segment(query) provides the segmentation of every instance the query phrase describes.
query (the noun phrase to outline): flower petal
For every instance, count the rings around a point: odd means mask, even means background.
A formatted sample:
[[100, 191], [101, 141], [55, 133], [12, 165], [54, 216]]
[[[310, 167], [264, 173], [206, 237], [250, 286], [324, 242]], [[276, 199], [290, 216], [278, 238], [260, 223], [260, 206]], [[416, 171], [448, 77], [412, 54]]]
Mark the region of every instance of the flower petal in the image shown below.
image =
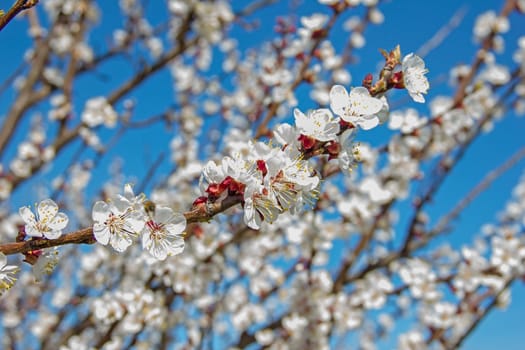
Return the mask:
[[96, 240], [100, 243], [106, 246], [109, 242], [110, 237], [110, 233], [109, 229], [106, 225], [99, 223], [95, 222], [93, 226], [93, 233], [95, 237]]
[[367, 89], [363, 87], [357, 87], [352, 89], [349, 96], [352, 112], [353, 116], [354, 115], [360, 116], [373, 115], [379, 112], [383, 107], [383, 102], [376, 98], [372, 97]]
[[123, 252], [124, 251], [132, 244], [132, 240], [130, 239], [128, 235], [121, 235], [117, 233], [118, 234], [113, 234], [111, 238], [110, 243], [115, 250], [119, 252]]
[[35, 216], [29, 207], [25, 206], [19, 209], [19, 214], [27, 225], [28, 224], [34, 225], [36, 222]]
[[379, 118], [373, 118], [369, 119], [365, 118], [360, 118], [358, 124], [363, 130], [367, 130], [371, 129], [375, 127], [379, 124]]
[[62, 234], [62, 230], [52, 230], [50, 231], [44, 232], [44, 234], [45, 238], [50, 239], [55, 239], [59, 238]]
[[343, 86], [339, 85], [334, 85], [330, 91], [330, 106], [333, 111], [337, 114], [341, 116], [345, 114], [345, 110], [349, 104], [349, 96], [346, 90]]
[[100, 224], [107, 220], [108, 217], [110, 213], [109, 206], [108, 204], [102, 201], [97, 201], [94, 205], [92, 211], [92, 218], [96, 223], [100, 223]]
[[5, 254], [1, 252], [0, 253], [0, 270], [4, 270], [3, 269], [7, 264], [7, 258]]
[[249, 226], [251, 228], [256, 230], [260, 229], [260, 224], [262, 220], [260, 216], [256, 210], [255, 210], [253, 202], [251, 198], [247, 198], [245, 201], [244, 210], [244, 220], [245, 224]]
[[167, 255], [172, 256], [177, 255], [183, 252], [185, 247], [185, 243], [183, 238], [179, 236], [178, 236], [170, 242], [170, 248]]
[[352, 146], [354, 142], [355, 137], [357, 133], [357, 129], [355, 128], [351, 128], [353, 129], [348, 129], [344, 131], [342, 135], [340, 137], [340, 141], [339, 141], [342, 148], [346, 150], [351, 149]]
[[157, 206], [155, 210], [155, 213], [154, 218], [156, 222], [161, 223], [166, 223], [171, 222], [172, 218], [174, 214], [173, 210], [169, 207]]
[[120, 195], [116, 196], [118, 197], [113, 198], [113, 199], [110, 206], [112, 211], [116, 214], [119, 215], [124, 213], [129, 209], [132, 207], [132, 206], [129, 200], [124, 197]]
[[296, 130], [295, 128], [288, 124], [278, 124], [274, 129], [274, 138], [280, 145], [292, 144], [296, 141], [297, 137]]
[[132, 185], [128, 183], [124, 185], [124, 197], [129, 200], [131, 201], [135, 196], [132, 187]]
[[43, 237], [43, 233], [35, 226], [37, 225], [26, 225], [25, 228], [25, 233], [27, 236], [34, 237]]
[[55, 216], [58, 212], [59, 209], [58, 206], [53, 200], [49, 199], [42, 200], [37, 206], [38, 217], [40, 221], [41, 221], [45, 224], [49, 223]]
[[67, 225], [69, 220], [67, 215], [61, 212], [60, 212], [48, 223], [48, 227], [54, 230], [60, 230], [64, 229]]
[[133, 212], [130, 216], [125, 219], [125, 225], [131, 232], [138, 233], [143, 230], [145, 223], [145, 217], [139, 212]]
[[298, 129], [305, 129], [309, 128], [309, 121], [305, 114], [301, 112], [298, 108], [294, 108], [294, 112], [293, 110], [295, 120], [295, 124]]

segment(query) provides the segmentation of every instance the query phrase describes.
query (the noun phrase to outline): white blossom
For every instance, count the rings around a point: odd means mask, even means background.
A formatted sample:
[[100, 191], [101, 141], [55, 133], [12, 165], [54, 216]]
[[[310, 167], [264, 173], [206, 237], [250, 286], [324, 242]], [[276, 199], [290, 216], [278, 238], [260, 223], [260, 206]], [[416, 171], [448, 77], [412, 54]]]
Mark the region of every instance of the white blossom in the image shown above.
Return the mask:
[[353, 88], [349, 94], [343, 86], [339, 85], [335, 85], [331, 88], [330, 95], [330, 106], [332, 110], [344, 120], [357, 126], [359, 126], [365, 130], [371, 129], [379, 124], [380, 120], [378, 116], [379, 112], [383, 109], [383, 102], [379, 99], [372, 97], [367, 89], [363, 87], [359, 87]]
[[88, 100], [85, 105], [84, 110], [81, 117], [83, 122], [88, 126], [92, 128], [103, 124], [108, 127], [114, 127], [116, 124], [118, 116], [112, 106], [110, 105], [105, 97], [100, 96]]
[[10, 289], [15, 283], [16, 279], [13, 275], [20, 269], [16, 266], [12, 265], [7, 265], [7, 258], [4, 253], [0, 252], [0, 295], [2, 295], [5, 291]]
[[300, 133], [320, 141], [328, 141], [333, 140], [336, 138], [339, 131], [339, 120], [334, 118], [330, 110], [326, 109], [309, 110], [306, 116], [298, 109], [294, 109], [295, 125]]
[[110, 244], [117, 252], [122, 252], [128, 248], [132, 243], [133, 238], [136, 237], [145, 225], [144, 214], [134, 209], [126, 198], [120, 196], [108, 203], [101, 201], [97, 201], [93, 207], [92, 218], [94, 222], [93, 227], [93, 232], [96, 240], [100, 243], [104, 245]]
[[33, 214], [30, 208], [26, 206], [19, 209], [19, 213], [26, 224], [25, 227], [25, 234], [31, 237], [44, 237], [48, 239], [54, 239], [58, 238], [62, 235], [62, 231], [67, 225], [69, 220], [66, 214], [58, 211], [58, 206], [52, 199], [46, 199], [39, 203], [36, 208], [37, 210], [37, 215]]
[[169, 256], [173, 256], [182, 253], [184, 246], [183, 232], [186, 227], [186, 219], [181, 213], [174, 213], [172, 209], [167, 207], [156, 206], [152, 217], [146, 223], [142, 231], [142, 245], [144, 249], [148, 250], [151, 255], [160, 260], [164, 260]]
[[418, 56], [412, 53], [403, 58], [402, 65], [403, 78], [405, 87], [414, 101], [421, 103], [425, 101], [423, 94], [427, 94], [429, 87], [429, 83], [425, 75], [428, 71], [425, 67], [424, 61]]

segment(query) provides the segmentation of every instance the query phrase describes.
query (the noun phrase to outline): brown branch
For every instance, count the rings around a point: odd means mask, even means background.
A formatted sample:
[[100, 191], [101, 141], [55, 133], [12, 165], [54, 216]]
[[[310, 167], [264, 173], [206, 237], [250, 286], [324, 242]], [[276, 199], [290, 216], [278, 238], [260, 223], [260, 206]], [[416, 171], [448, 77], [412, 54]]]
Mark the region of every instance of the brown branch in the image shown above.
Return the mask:
[[98, 339], [97, 343], [95, 344], [95, 348], [100, 348], [106, 343], [111, 340], [112, 336], [112, 335], [114, 331], [120, 323], [120, 322], [128, 313], [127, 309], [124, 309], [121, 319], [116, 320], [112, 323], [104, 335]]
[[391, 201], [382, 206], [381, 211], [376, 217], [372, 225], [367, 231], [368, 232], [363, 233], [360, 240], [349, 256], [344, 262], [335, 279], [333, 289], [334, 293], [341, 291], [344, 286], [346, 279], [346, 275], [360, 255], [363, 250], [368, 247], [381, 219], [387, 214], [393, 203], [393, 201]]
[[154, 73], [161, 69], [178, 56], [182, 54], [185, 50], [194, 45], [198, 42], [199, 38], [198, 35], [189, 41], [185, 40], [185, 34], [189, 31], [193, 15], [191, 12], [185, 20], [176, 38], [178, 45], [174, 47], [171, 51], [166, 54], [153, 64], [145, 67], [141, 71], [136, 74], [108, 97], [108, 102], [113, 105], [114, 104], [143, 81]]
[[[288, 91], [292, 91], [296, 89], [305, 79], [305, 75], [312, 60], [315, 52], [320, 44], [327, 36], [330, 31], [336, 22], [341, 12], [334, 12], [334, 13], [325, 27], [321, 32], [321, 35], [318, 36], [308, 54], [305, 58], [300, 68], [296, 78], [290, 85]], [[264, 135], [268, 133], [267, 127], [270, 122], [277, 112], [281, 103], [273, 102], [268, 106], [268, 111], [265, 117], [260, 124], [257, 129], [255, 133], [255, 139], [257, 139]]]
[[12, 106], [8, 112], [0, 131], [0, 153], [2, 153], [10, 139], [13, 137], [15, 129], [26, 110], [31, 107], [33, 87], [41, 75], [48, 57], [50, 50], [47, 40], [41, 42], [40, 46], [36, 48], [34, 57], [31, 63], [31, 70], [28, 75], [23, 87]]
[[[415, 203], [415, 209], [408, 229], [408, 233], [403, 244], [403, 256], [409, 251], [409, 245], [414, 237], [418, 234], [417, 229], [418, 219], [425, 205], [429, 203], [441, 187], [445, 180], [451, 173], [452, 169], [456, 166], [466, 153], [467, 151], [483, 130], [483, 127], [493, 119], [493, 114], [498, 108], [503, 107], [505, 100], [513, 93], [516, 83], [511, 85], [507, 91], [502, 95], [497, 103], [489, 110], [486, 113], [473, 128], [466, 140], [460, 143], [455, 154], [451, 155], [449, 163], [445, 166], [440, 161], [433, 170], [432, 173], [436, 174], [435, 178], [426, 190]], [[443, 158], [445, 160], [446, 154]]]
[[137, 193], [141, 193], [144, 192], [148, 182], [152, 180], [155, 172], [161, 166], [163, 162], [165, 157], [165, 153], [161, 152], [158, 156], [157, 158], [149, 168], [146, 174], [141, 182], [137, 187]]
[[[36, 103], [49, 95], [55, 89], [47, 84], [46, 86], [37, 92], [25, 91], [20, 94], [3, 126], [0, 132], [0, 152], [11, 137], [16, 126], [26, 110]], [[151, 75], [161, 69], [173, 59], [184, 52], [188, 48], [192, 46], [196, 43], [198, 38], [195, 38], [188, 42], [183, 41], [181, 31], [180, 45], [176, 47], [152, 65], [146, 67], [114, 92], [108, 99], [111, 104], [115, 104], [120, 99], [141, 83]], [[71, 129], [61, 128], [59, 137], [57, 137], [52, 146], [56, 153], [68, 144], [76, 139], [83, 124], [81, 123]], [[11, 172], [9, 174], [13, 190], [28, 178], [22, 178]], [[45, 163], [42, 162], [32, 165], [31, 170], [32, 174], [39, 170]], [[43, 65], [50, 46], [43, 43], [42, 47], [46, 49], [44, 58]], [[35, 73], [35, 79], [39, 77]], [[28, 78], [28, 82], [33, 81]], [[26, 90], [27, 86], [23, 88]]]
[[24, 10], [31, 8], [37, 4], [39, 0], [17, 0], [8, 11], [7, 13], [0, 17], [0, 31], [4, 29], [4, 28], [14, 17]]
[[257, 0], [250, 4], [249, 4], [244, 8], [235, 14], [236, 17], [245, 17], [251, 15], [255, 12], [266, 7], [275, 3], [279, 1], [277, 0]]
[[[0, 251], [6, 255], [10, 255], [20, 253], [24, 253], [35, 250], [70, 244], [92, 244], [96, 242], [91, 227], [66, 234], [56, 239], [51, 240], [43, 239], [31, 240], [20, 242], [0, 244]], [[237, 204], [241, 203], [242, 196], [230, 196], [219, 203], [210, 203], [206, 205], [197, 206], [184, 214], [188, 224], [199, 222], [206, 222], [210, 220], [216, 215], [224, 211]]]
[[25, 68], [27, 64], [26, 62], [21, 62], [13, 72], [7, 78], [0, 86], [0, 95], [4, 93], [8, 88], [11, 88], [15, 81], [18, 76], [22, 73]]
[[[468, 75], [462, 78], [453, 100], [452, 106], [457, 107], [460, 105], [464, 98], [467, 91], [467, 87], [471, 82], [475, 75], [478, 71], [483, 63], [487, 53], [492, 47], [495, 38], [497, 33], [493, 31], [482, 41], [481, 47], [478, 51], [469, 71]], [[516, 0], [507, 0], [504, 5], [499, 14], [500, 17], [508, 17], [512, 11], [516, 8]]]
[[465, 331], [451, 344], [447, 344], [446, 349], [459, 349], [463, 342], [477, 327], [484, 318], [488, 315], [491, 310], [498, 305], [498, 300], [502, 293], [510, 287], [514, 281], [514, 278], [509, 278], [506, 282], [504, 286], [496, 293], [491, 301], [481, 312]]
[[30, 251], [68, 244], [91, 244], [95, 242], [92, 232], [92, 228], [85, 228], [65, 235], [57, 239], [51, 240], [43, 239], [23, 241], [25, 242], [8, 243], [0, 245], [0, 252], [9, 255], [19, 253], [24, 253]]

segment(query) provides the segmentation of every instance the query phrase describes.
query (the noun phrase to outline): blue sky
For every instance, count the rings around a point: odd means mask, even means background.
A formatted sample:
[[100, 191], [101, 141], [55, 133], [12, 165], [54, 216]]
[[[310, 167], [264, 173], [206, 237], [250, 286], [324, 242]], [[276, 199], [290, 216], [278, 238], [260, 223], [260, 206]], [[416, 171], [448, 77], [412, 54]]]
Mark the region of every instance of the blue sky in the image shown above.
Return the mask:
[[[428, 96], [430, 98], [450, 89], [446, 83], [437, 83], [441, 74], [446, 74], [446, 69], [454, 64], [471, 62], [476, 47], [472, 42], [472, 28], [477, 15], [490, 8], [500, 11], [503, 1], [421, 1], [400, 0], [385, 3], [382, 8], [387, 16], [383, 26], [369, 29], [369, 44], [367, 48], [373, 51], [377, 44], [387, 48], [399, 43], [404, 52], [417, 51], [461, 6], [465, 11], [465, 16], [460, 26], [453, 31], [441, 45], [430, 52], [425, 58], [432, 84]], [[486, 173], [509, 157], [514, 151], [523, 146], [523, 132], [525, 125], [525, 120], [509, 114], [503, 121], [498, 124], [494, 132], [483, 136], [475, 142], [465, 157], [447, 180], [430, 208], [431, 212], [443, 213], [466, 194]], [[505, 349], [522, 349], [525, 341], [525, 335], [521, 326], [525, 318], [525, 289], [522, 282], [515, 282], [513, 289], [512, 303], [507, 310], [494, 310], [463, 345], [462, 349], [476, 350]], [[479, 230], [480, 225], [495, 218], [496, 214], [503, 206], [524, 168], [522, 160], [518, 165], [499, 179], [472, 205], [461, 215], [454, 233], [444, 239], [454, 246], [467, 245]], [[525, 26], [514, 21], [511, 35], [506, 36], [506, 51], [501, 55], [504, 62], [509, 62], [510, 56], [516, 46], [516, 34], [525, 35]], [[429, 110], [423, 105], [421, 110], [424, 114]]]
[[[466, 12], [461, 25], [452, 32], [443, 43], [428, 53], [425, 60], [428, 67], [431, 86], [427, 101], [440, 94], [450, 92], [451, 88], [447, 84], [447, 71], [453, 64], [471, 62], [477, 46], [472, 42], [472, 28], [477, 15], [489, 8], [499, 10], [504, 2], [495, 0], [441, 1], [398, 0], [385, 2], [380, 7], [385, 14], [385, 23], [379, 26], [371, 26], [366, 30], [367, 46], [356, 51], [360, 61], [350, 69], [355, 86], [367, 72], [375, 73], [381, 59], [378, 48], [389, 50], [399, 44], [403, 53], [416, 52], [461, 8]], [[499, 122], [494, 132], [483, 136], [475, 142], [465, 158], [453, 172], [429, 209], [430, 213], [442, 214], [464, 196], [487, 172], [503, 162], [517, 149], [523, 146], [523, 134], [525, 119], [509, 114], [503, 121]], [[521, 283], [515, 283], [512, 305], [507, 311], [495, 311], [481, 325], [464, 345], [464, 349], [480, 350], [502, 348], [510, 350], [521, 349], [525, 339], [525, 334], [522, 330], [525, 306], [525, 289]], [[459, 219], [456, 232], [444, 239], [456, 247], [469, 243], [482, 224], [493, 219], [504, 204], [524, 168], [524, 161], [496, 181], [493, 186], [479, 197], [475, 204], [469, 207]], [[130, 179], [142, 177], [158, 154], [169, 150], [158, 150], [157, 143], [167, 145], [174, 131], [159, 129], [154, 131], [156, 136], [155, 141], [148, 141], [146, 146], [140, 141], [142, 133], [153, 130], [133, 131], [124, 139], [122, 144], [105, 157], [95, 174], [94, 189], [109, 176], [107, 169], [113, 156], [119, 156], [124, 160], [123, 169]], [[158, 89], [157, 86], [169, 86], [170, 77], [166, 72], [156, 76], [139, 89], [137, 113], [145, 118], [163, 111], [174, 95], [170, 89]], [[0, 64], [0, 77], [5, 77], [16, 68], [10, 62], [18, 62], [28, 42], [23, 39], [23, 23], [15, 20], [0, 35], [6, 49], [2, 50], [2, 61], [10, 64]], [[261, 12], [261, 28], [247, 36], [238, 38], [242, 48], [257, 47], [261, 42], [271, 39], [274, 17], [278, 14], [289, 11], [289, 1], [283, 1]], [[120, 26], [117, 14], [117, 1], [111, 1], [104, 5], [102, 24], [90, 38], [97, 38], [94, 48], [105, 47], [105, 40], [109, 37], [108, 30]], [[82, 81], [83, 88], [75, 91], [79, 102], [90, 96], [105, 95], [114, 85], [104, 80], [94, 79]], [[506, 36], [507, 49], [501, 56], [503, 62], [508, 62], [516, 46], [517, 33], [524, 36], [525, 28], [523, 21], [519, 29], [514, 15], [510, 34]], [[23, 185], [15, 195], [11, 204], [14, 208], [34, 202], [37, 198], [28, 197], [35, 183]], [[128, 67], [118, 64], [109, 66], [103, 66], [100, 72], [109, 74], [115, 80], [131, 73]], [[418, 105], [406, 99], [404, 95], [396, 94], [393, 100], [401, 103], [400, 108], [417, 108], [422, 113], [428, 115], [429, 109], [427, 105]], [[314, 0], [302, 0], [294, 10], [298, 17], [320, 7]], [[366, 140], [374, 144], [384, 144], [385, 131], [377, 129], [366, 134]], [[146, 13], [158, 22], [166, 15], [149, 2]], [[0, 114], [5, 114], [12, 96], [10, 91], [0, 95]], [[49, 181], [49, 177], [64, 170], [59, 164], [38, 176], [41, 181]], [[299, 98], [299, 108], [304, 110], [316, 106], [306, 95]], [[346, 41], [346, 32], [342, 31], [333, 35], [334, 41]], [[62, 165], [66, 163], [76, 146], [60, 158]], [[234, 8], [239, 8], [246, 1], [234, 1]], [[166, 171], [171, 167], [167, 165], [158, 172]], [[84, 102], [76, 108], [78, 113]]]

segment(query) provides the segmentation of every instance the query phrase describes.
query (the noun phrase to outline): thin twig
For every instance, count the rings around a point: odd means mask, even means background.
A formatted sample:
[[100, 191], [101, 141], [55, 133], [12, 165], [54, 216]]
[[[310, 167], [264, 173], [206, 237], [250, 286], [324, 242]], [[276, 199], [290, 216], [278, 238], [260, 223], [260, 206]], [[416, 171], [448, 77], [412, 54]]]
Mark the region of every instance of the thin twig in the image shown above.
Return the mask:
[[[0, 251], [6, 255], [10, 255], [19, 253], [23, 253], [35, 250], [70, 244], [92, 244], [96, 242], [91, 227], [89, 227], [63, 235], [59, 238], [50, 240], [45, 239], [31, 240], [19, 242], [0, 244]], [[210, 203], [192, 208], [190, 211], [184, 213], [187, 223], [206, 222], [210, 220], [216, 215], [242, 202], [242, 196], [231, 196], [218, 203]], [[190, 231], [188, 235], [192, 233]]]
[[517, 164], [521, 160], [525, 157], [525, 147], [523, 147], [513, 154], [513, 155], [497, 168], [491, 171], [464, 197], [456, 205], [448, 214], [440, 219], [434, 229], [430, 230], [430, 234], [437, 234], [446, 230], [451, 221], [455, 220], [460, 214], [478, 195], [484, 191], [497, 179], [507, 171]]
[[443, 26], [427, 41], [416, 51], [419, 56], [424, 57], [431, 51], [443, 43], [446, 38], [451, 34], [451, 32], [459, 26], [463, 20], [468, 10], [468, 6], [462, 6], [456, 11], [447, 23]]
[[8, 11], [7, 13], [0, 17], [0, 31], [4, 29], [4, 27], [22, 11], [31, 8], [37, 4], [39, 0], [17, 0]]
[[514, 281], [514, 278], [510, 278], [510, 279], [506, 281], [505, 285], [501, 288], [491, 301], [481, 312], [465, 331], [451, 344], [447, 344], [446, 349], [459, 349], [463, 342], [477, 327], [480, 323], [488, 314], [492, 309], [498, 305], [498, 300], [502, 293], [510, 287]]

